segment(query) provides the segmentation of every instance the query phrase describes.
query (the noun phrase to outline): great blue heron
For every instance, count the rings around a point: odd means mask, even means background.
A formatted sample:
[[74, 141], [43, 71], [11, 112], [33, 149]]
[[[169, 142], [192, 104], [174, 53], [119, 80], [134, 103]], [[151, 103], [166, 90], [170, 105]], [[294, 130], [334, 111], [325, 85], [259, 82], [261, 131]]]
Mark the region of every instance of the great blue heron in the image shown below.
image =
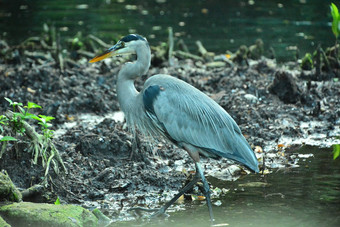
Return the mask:
[[200, 163], [200, 155], [212, 158], [228, 158], [244, 165], [255, 172], [259, 171], [258, 166], [258, 162], [253, 151], [242, 134], [237, 124], [225, 110], [209, 97], [197, 89], [185, 82], [169, 75], [158, 74], [147, 79], [141, 92], [137, 91], [134, 85], [134, 80], [138, 77], [146, 74], [150, 66], [151, 58], [151, 53], [149, 45], [146, 39], [139, 35], [131, 34], [124, 37], [104, 53], [92, 59], [90, 62], [96, 62], [111, 56], [130, 54], [137, 54], [137, 60], [133, 62], [128, 62], [122, 67], [118, 75], [116, 90], [120, 107], [125, 114], [127, 123], [134, 133], [136, 127], [144, 134], [155, 138], [160, 137], [164, 138], [168, 140], [187, 151], [195, 163], [196, 171], [195, 178], [179, 191], [179, 193], [151, 216], [156, 216], [165, 212], [167, 208], [173, 204], [178, 198], [190, 189], [201, 179], [203, 184], [203, 192], [205, 196], [209, 211], [211, 221], [214, 221], [213, 215], [208, 182], [205, 178], [203, 170]]

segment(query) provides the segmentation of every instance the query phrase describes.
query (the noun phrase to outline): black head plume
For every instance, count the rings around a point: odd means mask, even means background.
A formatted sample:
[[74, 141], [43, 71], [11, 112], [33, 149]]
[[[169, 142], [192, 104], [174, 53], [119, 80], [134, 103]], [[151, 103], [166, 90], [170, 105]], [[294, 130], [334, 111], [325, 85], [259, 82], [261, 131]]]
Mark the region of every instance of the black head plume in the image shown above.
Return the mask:
[[141, 40], [145, 41], [147, 40], [143, 37], [137, 34], [130, 34], [126, 36], [121, 39], [121, 41], [126, 42], [128, 42], [136, 40]]

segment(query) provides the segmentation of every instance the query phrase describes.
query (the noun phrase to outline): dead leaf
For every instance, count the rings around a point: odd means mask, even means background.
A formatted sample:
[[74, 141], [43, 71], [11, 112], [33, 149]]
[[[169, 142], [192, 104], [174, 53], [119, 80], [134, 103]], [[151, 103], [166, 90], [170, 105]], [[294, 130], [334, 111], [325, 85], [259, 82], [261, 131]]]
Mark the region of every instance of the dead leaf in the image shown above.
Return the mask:
[[256, 153], [263, 153], [263, 151], [262, 147], [258, 146], [255, 146], [255, 149], [254, 149]]
[[32, 94], [35, 94], [36, 92], [36, 90], [34, 90], [29, 87], [27, 87], [27, 91]]

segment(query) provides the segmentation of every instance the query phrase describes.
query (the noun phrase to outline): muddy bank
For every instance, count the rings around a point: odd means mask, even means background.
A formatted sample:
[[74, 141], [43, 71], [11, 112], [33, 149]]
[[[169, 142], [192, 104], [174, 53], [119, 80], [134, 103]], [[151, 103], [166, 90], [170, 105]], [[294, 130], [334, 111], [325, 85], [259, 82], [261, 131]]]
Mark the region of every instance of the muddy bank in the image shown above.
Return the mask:
[[[0, 56], [0, 115], [10, 107], [4, 97], [26, 104], [28, 100], [43, 106], [43, 110], [36, 110], [36, 113], [55, 117], [53, 128], [56, 132], [54, 140], [69, 173], [57, 175], [51, 170], [43, 191], [24, 201], [47, 202], [54, 202], [58, 196], [63, 203], [78, 204], [90, 209], [98, 208], [114, 220], [128, 220], [136, 217], [126, 210], [137, 205], [152, 208], [159, 207], [160, 203], [169, 200], [183, 185], [194, 169], [192, 162], [186, 153], [172, 145], [162, 142], [150, 143], [147, 138], [141, 138], [135, 154], [131, 153], [133, 146], [133, 139], [127, 130], [124, 121], [116, 121], [112, 114], [119, 110], [116, 94], [116, 76], [121, 64], [129, 60], [125, 58], [108, 59], [98, 64], [87, 64], [89, 58], [94, 55], [92, 49], [85, 53], [83, 49], [71, 52], [66, 51], [62, 59], [57, 50], [51, 50], [40, 45], [8, 47]], [[154, 53], [152, 66], [146, 76], [142, 77], [136, 84], [139, 90], [147, 77], [160, 73], [170, 74], [191, 84], [212, 97], [235, 119], [248, 141], [254, 148], [261, 164], [265, 158], [265, 169], [269, 172], [274, 168], [288, 168], [297, 166], [297, 160], [290, 156], [304, 143], [328, 146], [336, 142], [335, 137], [340, 134], [340, 85], [337, 67], [333, 67], [331, 72], [324, 69], [316, 76], [316, 69], [302, 70], [299, 62], [290, 62], [278, 65], [274, 59], [244, 54], [244, 47], [233, 55], [203, 55], [198, 58], [181, 52], [174, 53], [170, 62]], [[23, 189], [42, 182], [45, 170], [39, 165], [32, 165], [32, 154], [27, 153], [27, 142], [20, 140], [16, 143], [10, 143], [0, 161], [0, 169], [5, 169], [16, 186]], [[225, 160], [203, 160], [207, 175], [226, 180], [234, 179], [247, 172]]]

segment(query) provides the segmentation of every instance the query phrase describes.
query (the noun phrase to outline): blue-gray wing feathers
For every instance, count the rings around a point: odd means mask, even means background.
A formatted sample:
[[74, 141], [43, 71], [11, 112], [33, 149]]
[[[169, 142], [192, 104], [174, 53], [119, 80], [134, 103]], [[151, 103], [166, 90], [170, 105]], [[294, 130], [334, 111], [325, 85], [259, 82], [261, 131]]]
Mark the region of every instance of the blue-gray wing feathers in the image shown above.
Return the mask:
[[257, 160], [252, 150], [242, 134], [237, 124], [224, 109], [206, 95], [190, 85], [176, 78], [166, 75], [156, 75], [147, 80], [143, 92], [143, 102], [146, 113], [168, 138], [173, 141], [188, 143], [199, 148], [212, 156], [224, 157], [232, 159], [245, 165], [254, 171], [258, 171]]

